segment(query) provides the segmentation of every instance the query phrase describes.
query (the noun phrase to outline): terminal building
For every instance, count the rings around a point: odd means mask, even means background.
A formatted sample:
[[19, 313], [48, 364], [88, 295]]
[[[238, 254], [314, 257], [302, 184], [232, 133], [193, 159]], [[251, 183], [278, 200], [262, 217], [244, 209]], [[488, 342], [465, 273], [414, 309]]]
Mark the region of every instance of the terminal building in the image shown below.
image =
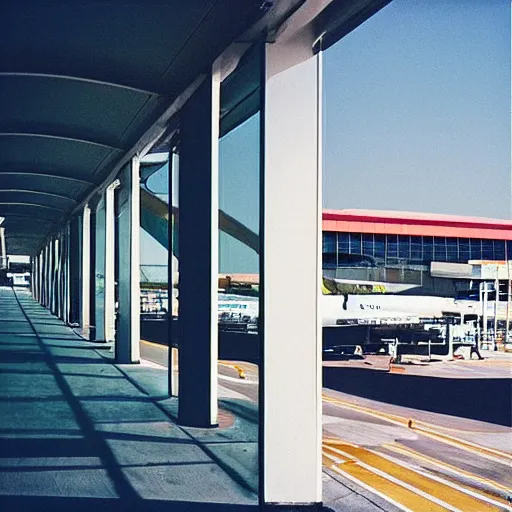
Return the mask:
[[324, 276], [347, 282], [383, 283], [380, 291], [401, 291], [418, 295], [433, 295], [451, 297], [477, 295], [478, 284], [484, 280], [494, 281], [498, 278], [506, 301], [507, 283], [510, 279], [506, 262], [512, 258], [512, 222], [508, 220], [407, 212], [363, 210], [323, 210], [323, 240], [322, 247]]

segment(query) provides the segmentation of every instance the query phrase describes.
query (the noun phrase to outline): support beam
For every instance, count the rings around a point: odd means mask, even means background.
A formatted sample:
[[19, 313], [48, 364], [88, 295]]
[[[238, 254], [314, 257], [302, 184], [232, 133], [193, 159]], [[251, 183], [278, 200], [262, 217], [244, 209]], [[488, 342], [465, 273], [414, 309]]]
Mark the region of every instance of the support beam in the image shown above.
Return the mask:
[[80, 249], [81, 245], [80, 226], [80, 219], [76, 217], [70, 221], [69, 228], [68, 266], [68, 323], [75, 326], [79, 324], [82, 299], [80, 285], [80, 276], [81, 272], [80, 261]]
[[37, 272], [38, 270], [37, 279], [37, 301], [41, 304], [42, 284], [41, 285], [42, 277], [42, 253], [40, 252], [37, 256]]
[[217, 425], [217, 371], [218, 337], [217, 328], [218, 248], [218, 156], [220, 75], [215, 69], [204, 81], [186, 103], [181, 113], [180, 177], [179, 184], [180, 218], [179, 229], [180, 251], [179, 313], [180, 335], [179, 409], [178, 420], [181, 424], [198, 427], [211, 427]]
[[[322, 501], [321, 466], [321, 321], [319, 310], [321, 286], [321, 105], [321, 55], [313, 56], [311, 52], [312, 41], [294, 41], [289, 44], [265, 44], [265, 83], [262, 105], [262, 153], [263, 157], [261, 218], [260, 309], [263, 313], [260, 326], [263, 343], [263, 369], [261, 381], [260, 457], [260, 502], [266, 506], [316, 507]], [[300, 435], [291, 435], [283, 425], [300, 426]], [[293, 247], [293, 258], [282, 257]], [[301, 321], [283, 323], [283, 318], [293, 318]], [[283, 276], [301, 276], [293, 279], [283, 279]]]
[[58, 261], [59, 248], [58, 239], [56, 238], [51, 241], [51, 261], [50, 265], [51, 281], [51, 293], [50, 310], [52, 314], [57, 315], [57, 293], [58, 271]]
[[53, 241], [54, 240], [50, 239], [47, 246], [47, 259], [46, 263], [47, 277], [47, 283], [46, 302], [45, 307], [51, 311], [52, 297], [52, 289], [53, 277], [52, 273], [53, 263]]
[[35, 290], [35, 282], [36, 266], [35, 259], [32, 255], [30, 259], [31, 275], [30, 287], [32, 296], [35, 300], [36, 295]]
[[59, 260], [58, 277], [57, 314], [60, 319], [64, 321], [64, 303], [65, 273], [66, 245], [66, 233], [65, 228], [61, 233], [59, 239]]
[[81, 220], [81, 224], [82, 232], [80, 248], [81, 248], [81, 278], [80, 282], [81, 296], [81, 303], [80, 324], [82, 329], [85, 333], [89, 333], [90, 323], [90, 302], [91, 280], [91, 240], [91, 233], [90, 218], [91, 212], [89, 206], [85, 206], [82, 213]]
[[48, 250], [48, 245], [45, 245], [42, 251], [42, 287], [41, 300], [40, 302], [42, 306], [47, 306], [47, 298], [48, 274], [47, 270]]
[[108, 342], [114, 341], [115, 337], [115, 249], [116, 239], [115, 226], [116, 222], [115, 215], [115, 192], [120, 184], [119, 180], [116, 180], [108, 186], [105, 192], [105, 244], [104, 248], [105, 252], [104, 259], [105, 262], [104, 269], [104, 340]]
[[120, 363], [140, 363], [140, 182], [140, 158], [136, 156], [124, 167], [121, 176], [121, 185], [118, 196], [119, 203], [117, 243], [119, 248], [118, 252], [118, 297], [119, 303], [117, 329], [115, 343], [116, 361]]
[[7, 268], [7, 257], [6, 248], [5, 233], [5, 229], [4, 227], [0, 227], [0, 269], [4, 269]]
[[67, 324], [69, 324], [70, 314], [70, 237], [71, 225], [68, 221], [64, 232], [65, 240], [65, 254], [63, 270], [63, 321]]
[[96, 332], [96, 321], [95, 323], [96, 315], [96, 270], [98, 267], [97, 263], [96, 238], [96, 224], [97, 226], [96, 217], [96, 209], [90, 211], [90, 264], [89, 271], [90, 275], [89, 284], [89, 316], [90, 320], [89, 331], [89, 340], [93, 341], [97, 339]]

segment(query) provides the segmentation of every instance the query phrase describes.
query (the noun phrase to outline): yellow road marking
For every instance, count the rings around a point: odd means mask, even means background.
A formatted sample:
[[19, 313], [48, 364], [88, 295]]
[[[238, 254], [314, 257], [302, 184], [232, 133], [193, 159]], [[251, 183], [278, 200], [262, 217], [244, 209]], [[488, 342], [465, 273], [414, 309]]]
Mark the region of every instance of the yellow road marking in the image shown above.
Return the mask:
[[323, 395], [323, 401], [361, 412], [390, 422], [401, 426], [405, 426], [423, 435], [468, 451], [475, 452], [484, 457], [499, 463], [509, 465], [512, 463], [512, 454], [491, 448], [486, 447], [439, 432], [434, 429], [451, 430], [456, 430], [443, 427], [434, 426], [424, 422], [411, 420], [411, 419], [378, 411]]
[[[447, 504], [455, 509], [460, 509], [466, 511], [499, 511], [501, 508], [479, 499], [475, 496], [471, 496], [444, 483], [438, 481], [416, 472], [364, 448], [357, 447], [339, 442], [336, 447], [325, 446], [324, 450], [328, 453], [341, 455], [343, 457], [352, 457], [368, 466], [370, 471], [374, 469], [387, 475], [406, 485], [411, 489], [416, 489], [425, 495], [428, 495], [435, 499]], [[372, 484], [371, 480], [367, 483]], [[425, 508], [420, 510], [429, 510]], [[344, 468], [341, 469], [348, 471]]]
[[168, 346], [154, 342], [142, 339], [141, 338], [140, 342], [146, 344], [156, 347], [157, 347], [163, 350], [168, 350]]
[[[383, 447], [391, 451], [415, 458], [416, 459], [421, 460], [435, 466], [466, 477], [470, 479], [494, 488], [500, 491], [507, 493], [512, 492], [512, 489], [492, 480], [479, 476], [450, 464], [420, 453], [408, 447], [394, 443], [383, 445]], [[501, 501], [500, 497], [486, 493], [489, 497]], [[502, 500], [504, 504], [508, 503], [504, 500]], [[484, 493], [486, 491], [480, 491]]]
[[246, 375], [245, 370], [241, 365], [231, 363], [224, 361], [219, 360], [218, 363], [221, 365], [235, 369], [238, 373], [239, 378], [242, 379], [246, 379]]
[[[239, 379], [246, 379], [246, 375], [245, 370], [241, 365], [232, 364], [224, 361], [219, 360], [218, 363], [224, 366], [230, 367], [235, 369], [238, 373]], [[165, 351], [168, 350], [168, 346], [142, 339], [141, 338], [140, 342]]]
[[446, 508], [411, 490], [390, 479], [375, 473], [357, 463], [349, 464], [338, 464], [330, 462], [327, 467], [345, 476], [352, 477], [351, 479], [355, 481], [371, 491], [390, 501], [403, 510], [407, 510], [413, 512], [446, 512]]

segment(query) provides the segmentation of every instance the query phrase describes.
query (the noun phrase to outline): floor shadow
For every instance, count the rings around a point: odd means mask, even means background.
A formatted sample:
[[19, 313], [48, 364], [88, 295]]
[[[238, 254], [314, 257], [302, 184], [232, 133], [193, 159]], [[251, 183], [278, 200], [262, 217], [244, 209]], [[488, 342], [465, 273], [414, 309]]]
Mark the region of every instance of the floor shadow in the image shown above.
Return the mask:
[[211, 512], [217, 511], [221, 512], [256, 511], [260, 509], [257, 505], [247, 505], [183, 501], [143, 500], [139, 498], [129, 499], [91, 498], [50, 497], [36, 496], [0, 496], [0, 510], [13, 511], [34, 510], [46, 512], [89, 512], [93, 511], [98, 512]]
[[[31, 458], [54, 457], [89, 457], [98, 455], [98, 451], [94, 443], [87, 438], [40, 438], [32, 438], [8, 438], [0, 439], [0, 451], [2, 458]], [[74, 435], [81, 434], [77, 430]]]
[[258, 408], [254, 404], [244, 403], [240, 402], [242, 401], [235, 402], [232, 400], [220, 400], [220, 405], [225, 409], [233, 413], [237, 416], [242, 418], [254, 424], [258, 424], [259, 418]]
[[323, 385], [328, 388], [342, 392], [378, 401], [416, 409], [473, 419], [512, 427], [512, 379], [460, 379], [396, 374], [370, 369], [323, 367]]
[[[103, 365], [112, 369], [101, 350], [95, 353], [96, 346], [74, 346], [72, 338], [63, 346], [48, 340], [49, 333], [36, 333], [30, 317], [26, 314], [26, 322], [38, 344], [30, 351], [14, 345], [0, 357], [8, 372], [25, 374], [24, 370], [16, 368], [19, 363], [44, 363], [58, 388], [52, 391], [52, 396], [37, 397], [38, 381], [44, 373], [25, 371], [34, 378], [22, 379], [29, 396], [9, 397], [13, 411], [21, 401], [21, 414], [32, 414], [27, 422], [19, 422], [21, 429], [0, 429], [0, 472], [2, 476], [0, 493], [0, 511], [31, 510], [59, 512], [104, 511], [214, 511], [259, 510], [257, 505], [248, 505], [198, 502], [193, 499], [208, 499], [209, 492], [194, 492], [204, 476], [215, 474], [226, 490], [212, 495], [212, 499], [218, 501], [236, 501], [238, 495], [241, 502], [257, 501], [255, 491], [229, 462], [182, 430], [183, 438], [169, 430], [171, 425], [165, 423], [165, 416], [152, 416], [146, 404], [154, 404], [155, 411], [166, 412], [157, 399], [166, 397], [150, 397], [140, 385], [124, 376], [134, 386], [132, 394], [128, 385], [118, 392], [112, 386], [100, 390], [109, 394], [95, 396], [98, 387], [106, 382], [94, 380], [112, 375], [94, 375], [102, 369], [95, 366], [91, 375], [84, 371], [82, 365]], [[142, 499], [138, 493], [153, 497], [152, 482], [141, 491], [139, 478], [160, 478], [162, 466], [185, 466], [183, 475], [191, 475], [190, 493], [180, 493], [175, 502], [170, 491], [160, 500]], [[59, 401], [66, 412], [65, 420], [51, 415], [51, 411], [40, 415], [30, 402], [52, 402]], [[175, 446], [176, 460], [161, 462], [161, 448], [153, 443], [164, 443]], [[81, 475], [81, 470], [93, 469], [97, 471], [84, 483], [74, 475], [65, 476], [65, 472], [74, 469]], [[142, 420], [154, 424], [147, 428], [134, 426], [135, 421]], [[61, 429], [71, 420], [70, 415], [76, 424], [77, 430]], [[55, 486], [52, 471], [58, 471], [62, 487]], [[205, 460], [196, 460], [197, 446], [207, 457], [200, 455]], [[115, 427], [100, 425], [104, 423], [120, 423], [119, 433]], [[103, 401], [109, 412], [106, 422], [103, 416]], [[236, 486], [231, 489], [227, 484], [226, 474]], [[26, 460], [15, 465], [5, 459]], [[130, 413], [128, 421], [121, 421], [126, 410]], [[118, 495], [117, 499], [92, 497]], [[165, 476], [171, 481], [174, 473], [170, 471]], [[26, 305], [24, 299], [20, 303], [22, 312]], [[83, 396], [78, 395], [76, 389], [83, 389]], [[78, 380], [71, 380], [68, 376], [79, 376]], [[210, 469], [209, 465], [218, 467], [221, 471]], [[189, 468], [198, 464], [198, 471]], [[66, 463], [61, 465], [59, 459], [66, 459]], [[90, 349], [92, 358], [85, 357]], [[44, 496], [44, 494], [59, 494], [59, 496]], [[191, 501], [179, 501], [184, 496]], [[69, 363], [65, 370], [61, 363]], [[45, 428], [55, 424], [55, 429]], [[37, 478], [30, 474], [38, 472]], [[7, 420], [3, 427], [11, 424]]]

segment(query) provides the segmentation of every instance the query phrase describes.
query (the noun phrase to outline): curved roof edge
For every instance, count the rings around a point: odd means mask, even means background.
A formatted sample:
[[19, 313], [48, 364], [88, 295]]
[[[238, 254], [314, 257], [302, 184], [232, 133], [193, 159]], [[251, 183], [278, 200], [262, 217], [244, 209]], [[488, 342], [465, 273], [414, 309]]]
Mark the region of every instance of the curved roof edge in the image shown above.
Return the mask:
[[499, 239], [512, 240], [512, 220], [452, 215], [409, 212], [356, 209], [334, 210], [324, 209], [322, 214], [324, 231], [355, 232], [383, 234], [396, 234], [426, 236], [441, 236], [471, 238]]

